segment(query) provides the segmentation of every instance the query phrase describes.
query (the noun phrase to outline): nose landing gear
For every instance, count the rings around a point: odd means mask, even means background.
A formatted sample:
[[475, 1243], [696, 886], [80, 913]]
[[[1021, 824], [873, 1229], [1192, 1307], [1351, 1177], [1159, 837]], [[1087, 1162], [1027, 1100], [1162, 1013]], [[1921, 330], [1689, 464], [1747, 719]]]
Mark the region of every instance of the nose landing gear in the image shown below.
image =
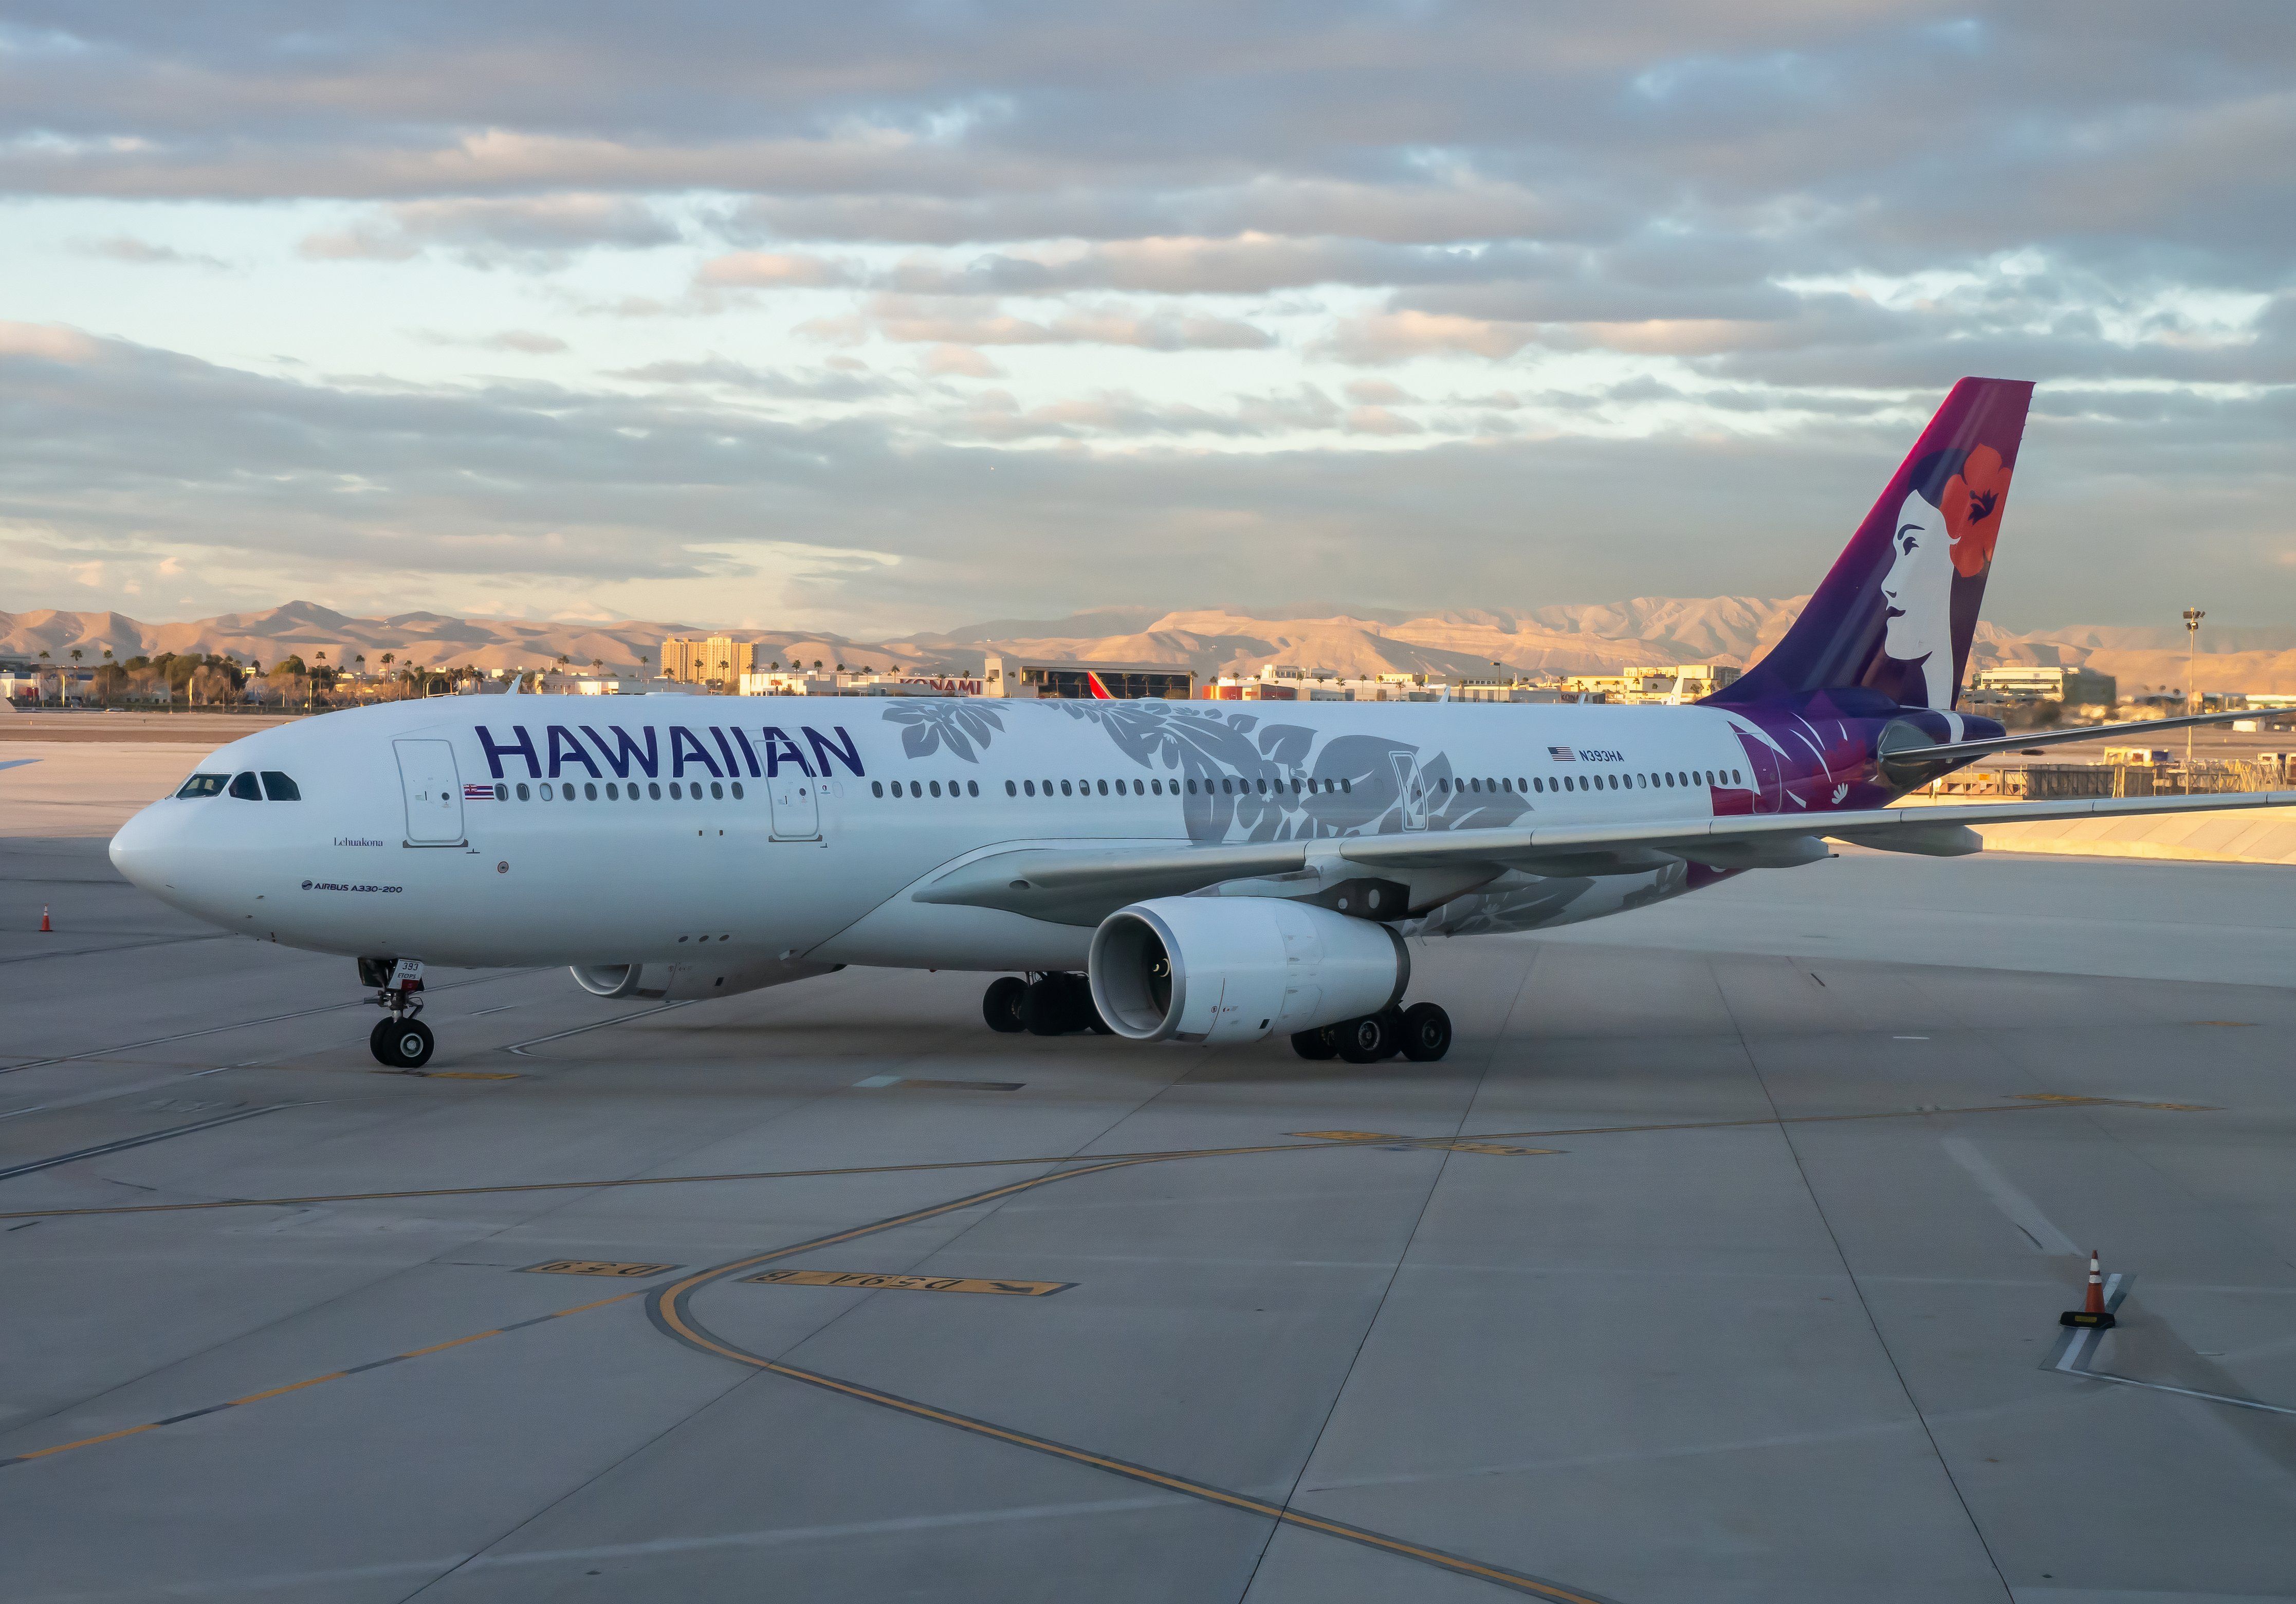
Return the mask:
[[370, 1050], [378, 1062], [390, 1068], [417, 1069], [430, 1059], [435, 1044], [433, 1032], [417, 1018], [422, 1010], [422, 964], [418, 961], [362, 957], [357, 962], [361, 983], [375, 989], [370, 1002], [387, 1011], [389, 1017], [376, 1024], [370, 1035]]

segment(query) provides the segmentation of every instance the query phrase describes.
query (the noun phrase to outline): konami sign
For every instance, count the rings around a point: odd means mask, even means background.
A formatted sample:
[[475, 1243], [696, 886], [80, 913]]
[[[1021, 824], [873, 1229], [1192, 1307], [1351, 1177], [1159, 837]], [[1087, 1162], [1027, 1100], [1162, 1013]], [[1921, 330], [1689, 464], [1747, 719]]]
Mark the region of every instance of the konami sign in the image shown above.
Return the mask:
[[512, 740], [498, 740], [486, 725], [473, 726], [494, 779], [505, 779], [505, 759], [522, 760], [528, 779], [556, 778], [577, 766], [594, 779], [629, 779], [633, 773], [657, 779], [666, 760], [670, 778], [683, 778], [690, 769], [718, 778], [775, 777], [784, 764], [808, 776], [825, 777], [832, 773], [832, 759], [858, 777], [865, 773], [857, 750], [844, 726], [833, 726], [834, 741], [810, 726], [800, 726], [811, 757], [782, 727], [762, 727], [753, 745], [749, 732], [739, 726], [693, 728], [668, 725], [665, 740], [652, 725], [640, 728], [636, 738], [620, 725], [606, 725], [611, 740], [593, 726], [545, 725], [539, 741], [525, 725], [510, 725]]

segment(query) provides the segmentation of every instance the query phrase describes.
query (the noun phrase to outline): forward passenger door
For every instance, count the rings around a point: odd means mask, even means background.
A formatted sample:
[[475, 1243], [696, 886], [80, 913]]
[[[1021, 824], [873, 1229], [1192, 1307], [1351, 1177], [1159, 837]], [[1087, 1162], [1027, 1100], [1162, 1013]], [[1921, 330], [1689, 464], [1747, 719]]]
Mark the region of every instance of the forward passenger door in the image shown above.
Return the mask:
[[778, 840], [811, 840], [820, 839], [819, 791], [823, 783], [815, 778], [785, 765], [779, 773], [766, 782], [772, 816], [772, 839]]
[[414, 739], [393, 741], [401, 776], [406, 821], [407, 846], [461, 846], [464, 840], [461, 785], [451, 743], [444, 740]]

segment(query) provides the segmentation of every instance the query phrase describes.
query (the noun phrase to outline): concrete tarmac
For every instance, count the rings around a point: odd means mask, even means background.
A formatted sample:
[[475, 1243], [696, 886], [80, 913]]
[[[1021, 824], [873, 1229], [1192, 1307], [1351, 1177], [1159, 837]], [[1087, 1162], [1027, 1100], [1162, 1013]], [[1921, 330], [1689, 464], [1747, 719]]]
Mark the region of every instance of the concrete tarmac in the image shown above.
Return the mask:
[[[1306, 1063], [1280, 1043], [1216, 1052], [992, 1035], [979, 1021], [980, 976], [859, 971], [685, 1008], [591, 999], [562, 972], [435, 972], [428, 1073], [380, 1072], [349, 962], [215, 936], [121, 884], [93, 837], [0, 839], [0, 1595], [9, 1600], [1428, 1600], [2167, 1601], [2296, 1596], [2295, 872], [2270, 867], [1848, 854], [1543, 939], [1456, 940], [1419, 953], [1414, 992], [1452, 1011], [1457, 1043], [1440, 1065]], [[2073, 1367], [2050, 1369], [2092, 1245], [2127, 1282], [2120, 1327]]]

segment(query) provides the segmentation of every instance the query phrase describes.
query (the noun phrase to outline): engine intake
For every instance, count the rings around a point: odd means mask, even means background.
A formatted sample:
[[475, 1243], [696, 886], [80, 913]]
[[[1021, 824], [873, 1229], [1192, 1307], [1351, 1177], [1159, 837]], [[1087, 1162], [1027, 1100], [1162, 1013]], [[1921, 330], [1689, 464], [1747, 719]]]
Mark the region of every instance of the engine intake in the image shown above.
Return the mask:
[[1379, 1012], [1401, 999], [1411, 969], [1404, 940], [1388, 926], [1302, 903], [1271, 897], [1168, 897], [1131, 904], [1108, 916], [1096, 929], [1090, 949], [1089, 977], [1094, 1000], [1109, 1027], [1128, 1039], [1215, 1044], [1256, 1041]]

